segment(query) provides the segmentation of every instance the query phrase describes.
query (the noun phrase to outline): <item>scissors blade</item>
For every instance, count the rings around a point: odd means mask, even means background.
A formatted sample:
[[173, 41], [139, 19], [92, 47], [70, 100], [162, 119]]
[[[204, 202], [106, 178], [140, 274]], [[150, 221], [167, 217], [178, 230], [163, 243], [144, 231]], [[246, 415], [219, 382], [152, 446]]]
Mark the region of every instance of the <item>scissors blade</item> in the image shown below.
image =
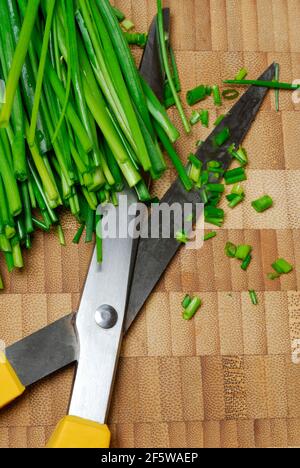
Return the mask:
[[[258, 88], [253, 86], [245, 93], [235, 105], [224, 120], [216, 128], [199, 149], [196, 156], [206, 165], [210, 161], [219, 161], [225, 170], [230, 166], [232, 159], [227, 149], [233, 144], [240, 145], [248, 132], [268, 92], [267, 88]], [[150, 234], [147, 238], [141, 238], [138, 250], [129, 300], [125, 326], [125, 331], [127, 331], [139, 313], [153, 289], [156, 285], [169, 264], [181, 246], [174, 237], [166, 238], [152, 238]], [[186, 192], [182, 185], [181, 181], [177, 180], [171, 187], [161, 201], [161, 204], [166, 203], [169, 205], [176, 204], [180, 204], [184, 213], [183, 207], [186, 202], [195, 205], [199, 202], [199, 193], [195, 191]], [[214, 141], [214, 137], [225, 127], [230, 128], [230, 139], [220, 148], [216, 148]], [[262, 80], [272, 80], [275, 74], [275, 66], [273, 63], [263, 74], [260, 78]], [[148, 225], [151, 230], [151, 215]]]
[[18, 376], [22, 384], [26, 387], [46, 377], [76, 361], [78, 358], [78, 340], [74, 326], [75, 322], [75, 315], [71, 314], [42, 329], [7, 348], [6, 353], [8, 359]]
[[[157, 29], [157, 17], [155, 17], [151, 25], [148, 37], [147, 45], [142, 58], [140, 69], [140, 73], [150, 86], [160, 101], [162, 102], [164, 98], [164, 93], [165, 73], [163, 69], [160, 56]], [[166, 34], [169, 34], [170, 30], [170, 9], [166, 7], [163, 11], [164, 17], [164, 25]]]

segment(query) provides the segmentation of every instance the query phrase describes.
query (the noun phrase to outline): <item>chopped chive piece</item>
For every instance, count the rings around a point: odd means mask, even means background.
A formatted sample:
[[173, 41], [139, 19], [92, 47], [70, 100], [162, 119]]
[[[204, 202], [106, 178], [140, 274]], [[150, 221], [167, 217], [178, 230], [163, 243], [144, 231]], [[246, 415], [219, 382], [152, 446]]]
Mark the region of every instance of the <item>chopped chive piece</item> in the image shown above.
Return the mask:
[[280, 278], [281, 275], [278, 273], [269, 273], [267, 276], [269, 280], [273, 281]]
[[250, 253], [244, 260], [241, 266], [242, 270], [246, 271], [250, 265], [251, 261], [252, 261], [252, 257]]
[[261, 213], [269, 209], [273, 206], [273, 201], [271, 197], [267, 195], [266, 195], [261, 198], [253, 202], [252, 203], [252, 207], [259, 213]]
[[222, 219], [224, 219], [225, 214], [223, 209], [214, 207], [209, 205], [208, 204], [205, 208], [205, 216], [209, 218]]
[[183, 309], [187, 309], [187, 307], [191, 304], [192, 300], [191, 296], [187, 294], [184, 299], [183, 298], [182, 305]]
[[131, 20], [127, 19], [126, 19], [121, 22], [121, 26], [127, 31], [129, 31], [134, 28], [135, 25], [134, 24]]
[[193, 298], [190, 304], [185, 310], [183, 313], [183, 319], [188, 321], [192, 319], [201, 307], [202, 303], [201, 299], [198, 297], [194, 297], [196, 298]]
[[201, 179], [201, 165], [197, 165], [193, 164], [192, 165], [189, 172], [189, 176], [192, 181], [196, 184], [198, 184]]
[[225, 247], [225, 251], [226, 255], [230, 258], [234, 258], [236, 257], [237, 247], [233, 243], [229, 242], [227, 242]]
[[249, 293], [251, 301], [253, 305], [258, 305], [259, 303], [257, 293], [253, 290], [249, 290]]
[[[278, 89], [279, 90], [275, 90], [275, 103], [276, 111], [279, 112], [280, 108], [280, 100], [279, 102], [280, 94], [280, 90]], [[275, 79], [278, 83], [279, 82], [280, 72], [280, 66], [277, 62], [275, 65]]]
[[207, 163], [207, 167], [209, 170], [219, 168], [221, 167], [221, 163], [217, 161], [210, 161]]
[[228, 203], [229, 208], [233, 209], [234, 208], [244, 201], [245, 198], [244, 195], [236, 195], [232, 194], [233, 197], [234, 198], [229, 200], [229, 205]]
[[215, 125], [216, 127], [223, 121], [226, 116], [227, 115], [223, 114], [219, 116], [214, 123], [214, 127]]
[[212, 91], [214, 100], [214, 104], [219, 107], [220, 106], [222, 106], [222, 100], [219, 86], [216, 85], [212, 87]]
[[216, 218], [206, 217], [205, 220], [206, 223], [214, 225], [218, 227], [222, 227], [223, 223], [224, 223], [224, 219]]
[[250, 255], [252, 251], [252, 246], [248, 245], [239, 245], [238, 247], [237, 245], [235, 257], [240, 260], [244, 261]]
[[207, 171], [203, 171], [201, 177], [201, 181], [202, 185], [204, 185], [208, 183], [209, 179], [209, 172]]
[[237, 74], [235, 78], [235, 80], [241, 80], [245, 79], [248, 74], [248, 73], [247, 69], [243, 68], [237, 73]]
[[226, 100], [234, 100], [238, 98], [239, 96], [239, 92], [237, 90], [233, 89], [227, 89], [222, 92], [222, 97]]
[[200, 85], [192, 90], [188, 91], [186, 96], [187, 102], [191, 107], [201, 101], [205, 100], [210, 94], [211, 92], [211, 88], [209, 88], [204, 85]]
[[1, 274], [0, 275], [0, 290], [4, 290], [4, 285], [3, 280]]
[[200, 148], [203, 144], [205, 142], [202, 140], [198, 140], [196, 143], [196, 147]]
[[127, 33], [124, 33], [128, 44], [131, 45], [137, 45], [143, 48], [146, 46], [148, 39], [148, 35], [145, 33], [131, 33], [125, 32]]
[[230, 131], [228, 127], [226, 127], [220, 131], [214, 138], [214, 142], [216, 146], [220, 147], [225, 143], [227, 142], [230, 137]]
[[284, 259], [280, 258], [282, 259], [278, 259], [275, 263], [272, 264], [272, 268], [279, 274], [286, 274], [290, 273], [293, 269], [293, 266]]
[[241, 182], [247, 180], [246, 172], [245, 172], [244, 168], [238, 168], [226, 172], [224, 176], [226, 184], [227, 185], [233, 185], [239, 182]]
[[231, 195], [232, 194], [241, 196], [245, 194], [245, 192], [243, 187], [240, 183], [238, 183], [236, 184], [232, 187]]
[[225, 189], [225, 186], [223, 184], [219, 184], [218, 183], [214, 184], [208, 184], [206, 185], [206, 189], [211, 192], [224, 193]]
[[189, 242], [189, 238], [188, 237], [184, 231], [180, 231], [182, 232], [177, 232], [176, 235], [176, 239], [179, 243], [186, 244]]
[[225, 80], [224, 83], [229, 84], [242, 85], [246, 85], [244, 86], [250, 85], [272, 89], [278, 89], [289, 90], [294, 91], [300, 88], [300, 84], [282, 83], [274, 81], [254, 80]]
[[212, 231], [208, 233], [204, 236], [204, 241], [207, 241], [216, 237], [217, 236], [217, 232], [216, 231]]
[[201, 117], [199, 112], [194, 110], [192, 113], [192, 115], [190, 121], [191, 125], [196, 125], [199, 121], [200, 123]]
[[189, 162], [190, 162], [196, 167], [201, 169], [202, 165], [201, 161], [193, 154], [191, 153], [188, 158]]
[[239, 148], [237, 151], [234, 144], [228, 149], [229, 154], [238, 161], [241, 165], [242, 166], [244, 166], [248, 164], [248, 157], [247, 152], [244, 148], [240, 147]]
[[207, 110], [202, 110], [200, 115], [200, 119], [203, 126], [207, 128], [209, 127], [209, 111]]

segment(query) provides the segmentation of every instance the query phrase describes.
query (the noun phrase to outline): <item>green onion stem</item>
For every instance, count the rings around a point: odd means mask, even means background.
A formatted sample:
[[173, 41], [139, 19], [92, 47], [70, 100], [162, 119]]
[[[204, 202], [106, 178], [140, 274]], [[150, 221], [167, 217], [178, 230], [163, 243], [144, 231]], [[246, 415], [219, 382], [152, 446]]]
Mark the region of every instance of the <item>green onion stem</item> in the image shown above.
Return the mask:
[[193, 188], [193, 185], [187, 174], [184, 166], [168, 137], [165, 133], [163, 129], [154, 121], [154, 126], [160, 141], [163, 145], [171, 160], [174, 165], [183, 184], [186, 190], [189, 191]]
[[36, 132], [38, 118], [40, 102], [42, 90], [44, 75], [47, 56], [50, 37], [53, 17], [56, 3], [56, 0], [47, 0], [47, 18], [45, 28], [44, 35], [41, 52], [40, 59], [39, 67], [37, 77], [35, 95], [32, 113], [30, 126], [28, 134], [28, 140], [29, 146], [33, 146], [34, 144]]
[[7, 126], [10, 119], [15, 96], [17, 89], [20, 77], [27, 53], [38, 11], [40, 0], [28, 0], [27, 8], [15, 53], [8, 77], [6, 88], [6, 101], [2, 109], [0, 116], [0, 126]]
[[12, 253], [14, 265], [16, 268], [21, 269], [24, 267], [24, 263], [21, 250], [20, 243], [18, 242], [13, 242], [12, 245]]
[[174, 83], [172, 75], [170, 69], [167, 51], [165, 36], [164, 29], [164, 25], [162, 4], [162, 0], [157, 0], [157, 7], [158, 13], [157, 18], [159, 40], [161, 53], [164, 66], [168, 81], [173, 95], [175, 102], [177, 108], [185, 129], [187, 133], [190, 133], [191, 129], [190, 125], [184, 111], [180, 98], [177, 93]]
[[1, 138], [0, 140], [0, 172], [3, 182], [5, 189], [8, 204], [10, 213], [12, 217], [16, 216], [22, 212], [22, 206], [18, 188], [14, 175], [6, 156], [4, 150]]
[[62, 227], [59, 223], [57, 226], [57, 232], [59, 240], [61, 246], [66, 246], [66, 242], [64, 232]]
[[103, 259], [103, 249], [102, 230], [102, 216], [97, 213], [95, 217], [96, 223], [95, 227], [96, 235], [96, 243], [97, 259], [98, 263], [102, 263]]
[[95, 229], [95, 211], [91, 209], [89, 209], [88, 212], [88, 214], [86, 222], [86, 237], [85, 242], [88, 243], [92, 242]]
[[232, 84], [246, 86], [252, 85], [260, 87], [264, 87], [272, 89], [290, 90], [294, 91], [300, 88], [300, 84], [281, 83], [279, 82], [274, 81], [254, 80], [227, 80], [223, 83]]
[[152, 116], [164, 130], [173, 144], [176, 142], [180, 136], [179, 132], [170, 120], [170, 119], [165, 109], [160, 102], [146, 81], [141, 77], [142, 86], [147, 100], [147, 104], [149, 112]]
[[122, 31], [114, 14], [113, 9], [109, 0], [95, 0], [103, 19], [110, 38], [113, 43], [114, 49], [119, 61], [123, 74], [123, 76], [127, 84], [129, 92], [137, 109], [138, 109], [151, 135], [153, 131], [147, 106], [140, 80], [140, 76], [133, 58], [131, 51]]
[[84, 231], [85, 227], [85, 223], [82, 223], [79, 228], [72, 242], [75, 244], [79, 244], [80, 241]]

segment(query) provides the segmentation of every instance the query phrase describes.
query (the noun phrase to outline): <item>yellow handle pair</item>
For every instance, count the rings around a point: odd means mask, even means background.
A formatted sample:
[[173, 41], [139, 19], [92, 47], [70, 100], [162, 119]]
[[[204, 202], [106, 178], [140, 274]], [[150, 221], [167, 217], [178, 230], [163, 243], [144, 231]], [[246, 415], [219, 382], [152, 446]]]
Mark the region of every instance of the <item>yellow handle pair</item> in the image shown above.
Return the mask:
[[8, 405], [13, 401], [24, 393], [25, 387], [23, 386], [13, 368], [8, 361], [4, 353], [0, 353], [0, 409]]
[[109, 448], [111, 435], [107, 426], [72, 416], [67, 416], [59, 423], [54, 432], [47, 445], [47, 448], [65, 449], [78, 448], [86, 448], [90, 449], [105, 448]]
[[[110, 432], [107, 426], [103, 425], [76, 417], [71, 416], [67, 416], [60, 422], [47, 445], [47, 448], [109, 448], [110, 444]], [[0, 409], [8, 405], [23, 394], [25, 389], [14, 370], [3, 353], [0, 353]]]

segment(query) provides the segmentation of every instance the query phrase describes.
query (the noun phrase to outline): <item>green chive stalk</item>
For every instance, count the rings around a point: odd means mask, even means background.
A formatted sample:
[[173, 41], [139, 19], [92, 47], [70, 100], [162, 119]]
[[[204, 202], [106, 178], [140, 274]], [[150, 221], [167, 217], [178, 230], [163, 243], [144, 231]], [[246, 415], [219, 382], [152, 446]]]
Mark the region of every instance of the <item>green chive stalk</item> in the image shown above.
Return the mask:
[[14, 174], [5, 154], [1, 139], [0, 140], [0, 172], [6, 192], [9, 211], [12, 217], [16, 216], [20, 214], [22, 210], [22, 206], [19, 191], [16, 180]]
[[[25, 180], [27, 176], [26, 160], [25, 155], [24, 126], [24, 113], [20, 90], [16, 88], [12, 101], [11, 108], [11, 113], [14, 130], [14, 136], [12, 144], [12, 149], [14, 170], [16, 178], [20, 180]], [[9, 18], [10, 18], [9, 12], [6, 0], [4, 0], [0, 10], [0, 36], [1, 40], [0, 49], [0, 56], [3, 72], [7, 83], [6, 86], [6, 101], [1, 111], [3, 111], [9, 98], [8, 92], [9, 94], [8, 81], [11, 68], [13, 64], [15, 46], [13, 33]], [[7, 127], [9, 122], [9, 118], [2, 126], [0, 121], [0, 126]]]
[[164, 29], [164, 22], [163, 15], [162, 0], [157, 0], [157, 8], [158, 12], [157, 19], [159, 40], [161, 53], [164, 66], [168, 81], [175, 101], [176, 106], [184, 126], [186, 133], [191, 133], [191, 128], [189, 122], [186, 116], [179, 96], [177, 93], [173, 79], [169, 64]]
[[11, 67], [9, 72], [6, 89], [6, 101], [2, 109], [0, 116], [0, 126], [7, 126], [10, 119], [15, 96], [17, 89], [20, 77], [27, 53], [38, 11], [40, 3], [40, 0], [28, 0], [27, 8], [18, 43], [15, 52]]
[[147, 100], [148, 109], [153, 118], [159, 123], [164, 130], [173, 144], [176, 142], [180, 136], [180, 133], [170, 120], [170, 119], [165, 109], [160, 102], [146, 81], [141, 77], [142, 86]]
[[133, 58], [131, 51], [117, 20], [114, 14], [113, 9], [109, 0], [96, 0], [97, 5], [107, 29], [108, 32], [113, 44], [120, 65], [131, 96], [135, 105], [139, 110], [142, 117], [151, 135], [153, 130], [145, 98], [140, 80], [140, 76]]
[[37, 77], [35, 95], [32, 113], [31, 118], [30, 128], [28, 134], [28, 142], [30, 146], [34, 145], [35, 138], [40, 104], [43, 82], [46, 62], [51, 31], [52, 23], [56, 1], [57, 0], [47, 0], [47, 18], [46, 22], [44, 35], [41, 52], [38, 73]]
[[155, 121], [154, 123], [155, 129], [159, 138], [170, 158], [175, 167], [182, 182], [186, 190], [188, 191], [192, 190], [193, 186], [192, 182], [188, 176], [184, 166], [168, 137], [165, 133], [163, 129]]
[[95, 120], [102, 131], [115, 157], [118, 162], [123, 173], [127, 180], [128, 184], [132, 187], [138, 183], [141, 179], [140, 175], [134, 167], [129, 158], [110, 118], [109, 117], [104, 99], [98, 87], [94, 77], [93, 72], [86, 56], [84, 53], [80, 53], [81, 65], [84, 76], [83, 80], [84, 82], [84, 88], [86, 101]]
[[271, 89], [275, 89], [289, 90], [294, 91], [300, 88], [300, 84], [283, 83], [275, 81], [253, 80], [227, 80], [223, 83], [245, 86], [254, 85], [252, 86], [265, 87]]
[[91, 7], [94, 23], [100, 40], [102, 44], [102, 49], [103, 57], [106, 63], [119, 97], [121, 105], [124, 110], [130, 131], [133, 136], [133, 148], [147, 159], [147, 152], [146, 147], [141, 130], [139, 126], [132, 102], [127, 88], [124, 79], [113, 44], [104, 22], [98, 8], [94, 2], [91, 2]]

